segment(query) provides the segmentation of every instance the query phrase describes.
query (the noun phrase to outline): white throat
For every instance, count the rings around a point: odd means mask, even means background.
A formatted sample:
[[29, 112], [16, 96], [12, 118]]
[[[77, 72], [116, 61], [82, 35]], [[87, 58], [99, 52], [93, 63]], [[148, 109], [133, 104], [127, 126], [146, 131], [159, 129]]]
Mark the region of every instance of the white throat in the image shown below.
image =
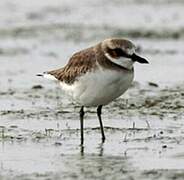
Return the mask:
[[105, 56], [112, 62], [123, 67], [127, 69], [132, 69], [134, 63], [131, 59], [124, 57], [122, 57], [118, 59], [116, 59], [112, 57], [107, 53], [105, 53]]

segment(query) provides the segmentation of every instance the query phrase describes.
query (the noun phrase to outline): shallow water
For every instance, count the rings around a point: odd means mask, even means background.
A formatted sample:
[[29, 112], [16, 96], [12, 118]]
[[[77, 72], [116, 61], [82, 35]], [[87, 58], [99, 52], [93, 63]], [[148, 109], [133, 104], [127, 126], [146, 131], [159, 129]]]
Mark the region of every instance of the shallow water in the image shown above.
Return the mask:
[[[183, 121], [184, 115], [184, 66], [183, 57], [184, 53], [183, 40], [183, 2], [162, 0], [154, 2], [127, 0], [129, 1], [83, 1], [77, 2], [73, 0], [59, 2], [55, 0], [43, 1], [22, 2], [21, 0], [12, 1], [2, 0], [0, 4], [1, 13], [0, 32], [1, 41], [0, 46], [0, 153], [0, 179], [132, 179], [183, 179], [184, 161], [184, 125]], [[150, 64], [143, 66], [136, 63], [135, 70], [135, 81], [133, 85], [123, 96], [103, 108], [103, 120], [107, 139], [105, 143], [101, 143], [100, 129], [96, 115], [96, 109], [87, 107], [85, 118], [85, 142], [84, 147], [80, 146], [79, 119], [78, 115], [79, 107], [64, 95], [55, 83], [40, 79], [34, 75], [50, 69], [54, 69], [64, 65], [73, 52], [94, 44], [109, 36], [127, 37], [133, 40], [138, 46], [139, 52], [149, 60]]]

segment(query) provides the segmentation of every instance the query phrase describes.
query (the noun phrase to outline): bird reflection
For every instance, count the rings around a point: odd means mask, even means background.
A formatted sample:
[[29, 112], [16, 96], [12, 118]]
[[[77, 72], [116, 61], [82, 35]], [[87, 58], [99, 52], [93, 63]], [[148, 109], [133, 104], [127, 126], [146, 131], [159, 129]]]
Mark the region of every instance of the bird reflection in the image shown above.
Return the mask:
[[99, 156], [103, 156], [104, 152], [104, 142], [100, 142], [102, 143], [99, 143], [98, 147], [99, 153], [98, 154]]
[[[97, 152], [98, 156], [103, 156], [104, 152], [104, 142], [103, 142], [99, 143], [99, 144], [96, 149], [99, 150]], [[84, 145], [80, 145], [80, 155], [83, 156], [85, 155], [85, 146]]]

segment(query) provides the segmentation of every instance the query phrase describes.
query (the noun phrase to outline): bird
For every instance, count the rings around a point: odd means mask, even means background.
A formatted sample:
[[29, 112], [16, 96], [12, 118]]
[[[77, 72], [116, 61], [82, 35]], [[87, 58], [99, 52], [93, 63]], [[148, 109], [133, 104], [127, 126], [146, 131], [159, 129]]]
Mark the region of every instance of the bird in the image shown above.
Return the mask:
[[102, 112], [102, 107], [107, 104], [124, 94], [126, 90], [130, 87], [133, 81], [134, 77], [134, 63], [137, 62], [143, 64], [149, 63], [146, 59], [136, 54], [136, 46], [129, 40], [125, 38], [108, 38], [92, 46], [75, 53], [71, 57], [68, 62], [65, 66], [55, 70], [47, 71], [43, 73], [36, 75], [49, 79], [53, 80], [58, 82], [62, 90], [72, 97], [74, 101], [80, 105], [79, 118], [80, 116], [80, 142], [82, 146], [84, 142], [84, 135], [83, 131], [84, 127], [84, 107], [97, 107], [97, 116], [99, 121], [101, 133], [102, 141], [103, 142], [106, 140], [101, 116]]

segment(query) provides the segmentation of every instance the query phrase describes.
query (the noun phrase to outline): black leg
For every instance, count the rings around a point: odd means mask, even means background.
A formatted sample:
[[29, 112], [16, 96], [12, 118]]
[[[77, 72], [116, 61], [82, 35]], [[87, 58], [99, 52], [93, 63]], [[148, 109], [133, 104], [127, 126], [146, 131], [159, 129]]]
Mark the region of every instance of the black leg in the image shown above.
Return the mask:
[[100, 127], [102, 136], [102, 142], [106, 141], [105, 140], [105, 136], [103, 126], [101, 117], [102, 105], [100, 105], [99, 107], [98, 105], [97, 112], [98, 118], [100, 123]]
[[80, 113], [80, 126], [81, 140], [81, 144], [82, 146], [84, 141], [83, 128], [83, 124], [84, 110], [84, 106], [82, 106], [79, 113]]

